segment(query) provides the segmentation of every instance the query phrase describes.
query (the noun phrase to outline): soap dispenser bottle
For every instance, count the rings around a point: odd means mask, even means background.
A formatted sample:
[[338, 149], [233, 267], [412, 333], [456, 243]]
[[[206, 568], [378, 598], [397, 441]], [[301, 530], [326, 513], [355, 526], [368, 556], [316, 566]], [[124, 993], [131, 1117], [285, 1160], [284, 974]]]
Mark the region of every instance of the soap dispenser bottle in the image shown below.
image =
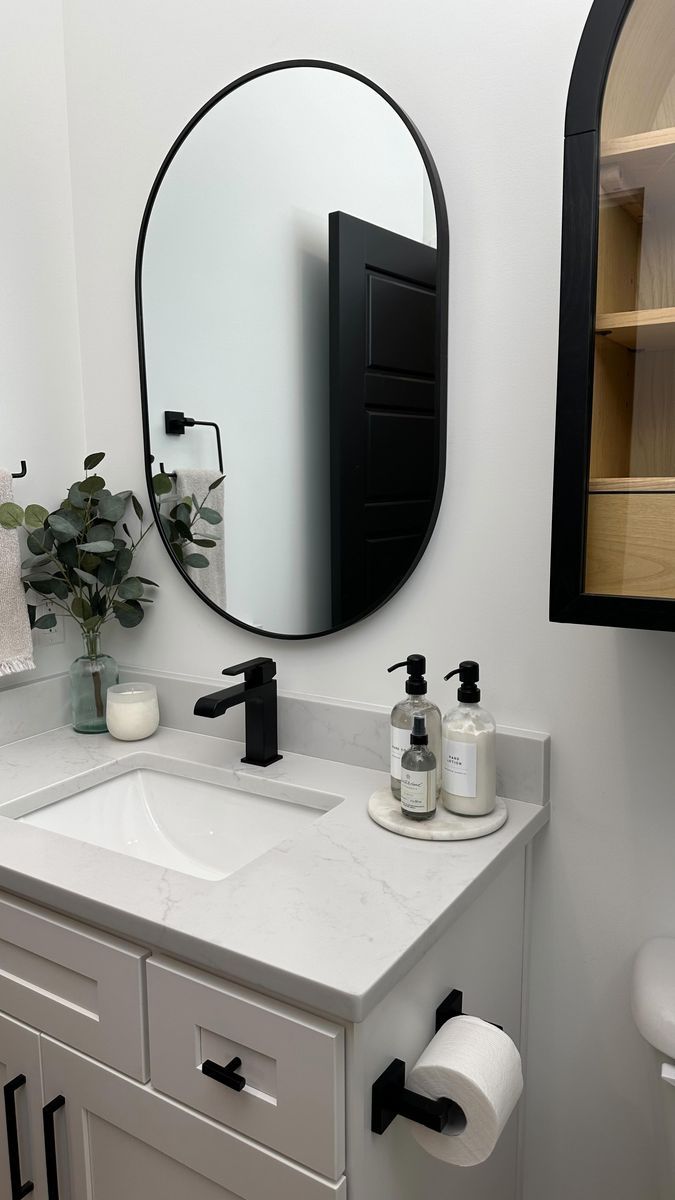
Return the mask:
[[442, 727], [442, 802], [449, 811], [468, 816], [483, 816], [492, 812], [496, 804], [496, 727], [494, 719], [480, 704], [481, 693], [478, 685], [480, 664], [469, 660], [460, 663], [459, 667], [445, 676], [446, 681], [459, 674], [460, 684], [457, 695], [459, 703], [444, 716]]
[[422, 654], [410, 654], [407, 659], [388, 668], [389, 672], [405, 667], [408, 674], [405, 687], [406, 697], [392, 709], [390, 721], [390, 764], [391, 790], [396, 799], [401, 800], [401, 756], [410, 747], [410, 736], [415, 715], [425, 716], [430, 749], [437, 763], [437, 789], [440, 793], [441, 715], [439, 708], [427, 699], [426, 660]]
[[410, 746], [403, 754], [401, 760], [401, 811], [406, 818], [417, 821], [428, 820], [435, 815], [437, 807], [437, 766], [435, 757], [428, 745], [428, 738], [425, 715], [415, 714], [413, 721], [413, 727], [410, 737]]

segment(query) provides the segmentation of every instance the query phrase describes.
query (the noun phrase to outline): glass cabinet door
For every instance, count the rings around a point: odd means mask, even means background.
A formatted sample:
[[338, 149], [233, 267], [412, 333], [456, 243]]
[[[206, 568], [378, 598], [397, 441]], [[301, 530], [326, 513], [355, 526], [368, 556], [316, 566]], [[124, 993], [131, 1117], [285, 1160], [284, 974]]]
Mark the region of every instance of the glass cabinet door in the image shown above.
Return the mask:
[[634, 0], [616, 46], [604, 95], [600, 133], [598, 250], [592, 415], [583, 591], [586, 595], [675, 599], [675, 6], [672, 0]]

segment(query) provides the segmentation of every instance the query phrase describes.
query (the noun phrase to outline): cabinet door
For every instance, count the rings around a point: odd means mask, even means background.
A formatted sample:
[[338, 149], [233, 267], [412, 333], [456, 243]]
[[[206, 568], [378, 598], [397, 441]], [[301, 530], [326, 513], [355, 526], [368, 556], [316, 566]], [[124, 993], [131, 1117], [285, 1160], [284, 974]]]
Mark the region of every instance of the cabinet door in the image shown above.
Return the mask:
[[4, 1200], [20, 1200], [21, 1195], [31, 1196], [32, 1200], [44, 1200], [46, 1196], [41, 1133], [41, 1085], [39, 1036], [35, 1031], [0, 1013], [0, 1086], [2, 1090], [3, 1111], [0, 1117], [0, 1197]]
[[675, 630], [675, 197], [675, 119], [674, 115], [675, 25], [672, 0], [595, 0], [577, 55], [567, 107], [558, 399], [552, 552], [551, 616], [556, 620]]
[[303, 1170], [265, 1149], [137, 1083], [43, 1036], [41, 1040], [45, 1098], [48, 1102], [62, 1095], [66, 1103], [53, 1114], [60, 1200], [178, 1200], [345, 1200], [344, 1179], [335, 1183]]

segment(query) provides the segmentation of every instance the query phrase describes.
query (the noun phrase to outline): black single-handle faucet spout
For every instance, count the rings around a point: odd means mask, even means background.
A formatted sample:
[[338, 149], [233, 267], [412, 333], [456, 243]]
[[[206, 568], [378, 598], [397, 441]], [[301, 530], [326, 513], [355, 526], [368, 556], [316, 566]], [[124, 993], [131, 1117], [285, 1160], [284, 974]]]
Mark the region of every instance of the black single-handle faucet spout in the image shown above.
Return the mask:
[[265, 768], [283, 757], [278, 752], [276, 663], [270, 659], [261, 657], [226, 668], [222, 673], [227, 676], [244, 675], [244, 683], [204, 696], [197, 700], [194, 710], [195, 715], [213, 718], [223, 715], [227, 710], [241, 703], [245, 703], [246, 753], [241, 762]]

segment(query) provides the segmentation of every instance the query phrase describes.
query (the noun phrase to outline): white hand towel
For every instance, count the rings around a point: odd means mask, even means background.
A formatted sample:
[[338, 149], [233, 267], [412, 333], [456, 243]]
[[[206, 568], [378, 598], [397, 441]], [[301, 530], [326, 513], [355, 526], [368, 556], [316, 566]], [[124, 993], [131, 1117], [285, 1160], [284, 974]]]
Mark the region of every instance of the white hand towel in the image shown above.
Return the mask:
[[[216, 546], [211, 548], [186, 547], [186, 554], [192, 552], [202, 554], [209, 559], [209, 567], [186, 568], [187, 573], [212, 602], [222, 609], [226, 609], [225, 534], [224, 520], [215, 526], [199, 519], [192, 528], [193, 536], [216, 540]], [[219, 476], [213, 469], [195, 468], [179, 468], [177, 472], [176, 493], [178, 498], [195, 496], [200, 503], [204, 500], [210, 484]], [[208, 495], [206, 506], [216, 511], [224, 518], [224, 483]]]
[[[18, 531], [0, 528], [0, 676], [35, 669], [31, 634], [25, 595], [21, 579], [21, 558]], [[14, 499], [11, 472], [0, 468], [0, 503], [10, 502]]]

